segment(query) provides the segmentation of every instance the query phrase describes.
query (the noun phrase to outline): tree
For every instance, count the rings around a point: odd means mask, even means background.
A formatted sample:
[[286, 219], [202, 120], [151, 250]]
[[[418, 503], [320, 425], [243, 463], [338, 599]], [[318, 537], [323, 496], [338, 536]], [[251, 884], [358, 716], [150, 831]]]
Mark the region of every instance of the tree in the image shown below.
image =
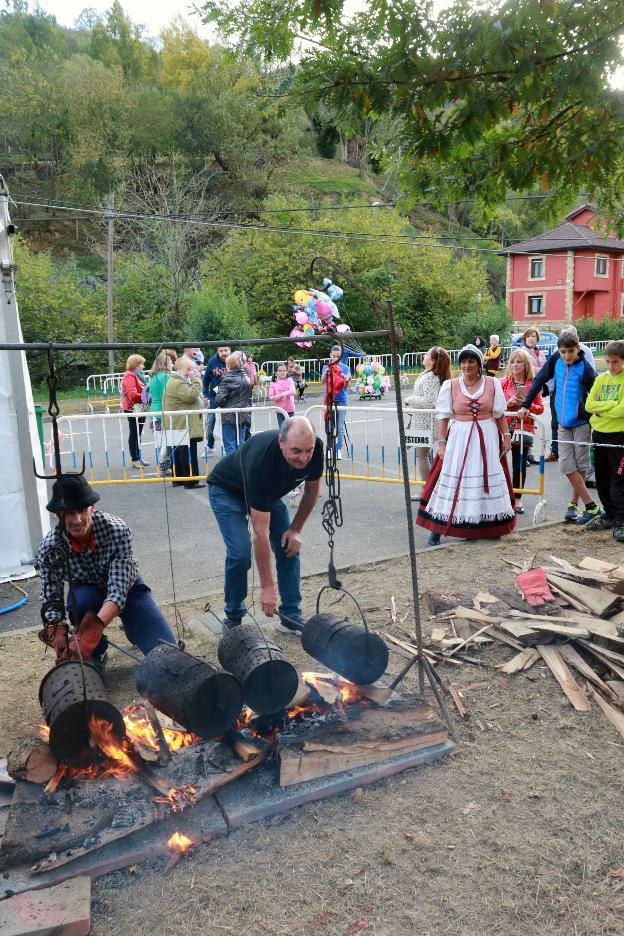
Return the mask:
[[116, 206], [121, 212], [115, 223], [115, 238], [117, 246], [129, 253], [129, 259], [135, 258], [147, 279], [155, 277], [167, 293], [168, 312], [162, 325], [172, 336], [180, 333], [184, 325], [190, 289], [199, 282], [199, 263], [207, 246], [214, 237], [215, 229], [209, 222], [216, 219], [217, 200], [213, 191], [216, 174], [210, 170], [193, 172], [177, 157], [167, 160], [143, 161], [135, 165], [116, 197]]
[[504, 200], [509, 190], [524, 191], [538, 184], [566, 199], [582, 184], [624, 223], [619, 204], [624, 166], [621, 155], [624, 108], [623, 93], [610, 87], [609, 78], [622, 62], [621, 36], [624, 32], [624, 15], [620, 0], [592, 0], [561, 5], [552, 0], [507, 0], [475, 4], [457, 0], [435, 17], [430, 0], [370, 0], [365, 11], [344, 19], [344, 0], [295, 0], [276, 9], [272, 0], [208, 0], [204, 5], [205, 20], [217, 23], [225, 36], [249, 49], [261, 49], [268, 58], [285, 59], [292, 53], [297, 41], [311, 32], [316, 44], [302, 50], [298, 86], [306, 101], [323, 102], [335, 113], [355, 109], [361, 117], [398, 117], [399, 130], [382, 155], [387, 164], [400, 166], [402, 191], [442, 203], [449, 199], [471, 198], [487, 213]]
[[203, 341], [224, 340], [235, 338], [256, 338], [259, 330], [252, 324], [249, 304], [247, 298], [230, 286], [220, 289], [206, 284], [198, 291], [194, 292], [190, 298], [190, 306], [187, 333], [189, 340], [199, 340]]

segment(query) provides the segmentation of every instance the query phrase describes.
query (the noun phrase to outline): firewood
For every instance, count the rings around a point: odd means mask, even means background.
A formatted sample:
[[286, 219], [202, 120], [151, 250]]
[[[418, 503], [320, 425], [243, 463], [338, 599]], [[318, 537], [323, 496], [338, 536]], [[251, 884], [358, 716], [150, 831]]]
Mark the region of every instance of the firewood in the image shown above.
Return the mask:
[[504, 673], [511, 674], [528, 668], [540, 658], [539, 651], [533, 647], [528, 647], [522, 650], [506, 663], [499, 667]]
[[522, 622], [519, 618], [512, 619], [502, 619], [498, 627], [519, 640], [521, 645], [533, 645], [540, 642], [540, 635], [533, 626], [533, 620], [529, 623]]
[[624, 680], [606, 680], [606, 684], [624, 703]]
[[[385, 640], [398, 647], [405, 653], [409, 654], [410, 657], [418, 654], [418, 649], [414, 644], [401, 640], [386, 632], [381, 632], [381, 635]], [[432, 661], [439, 661], [447, 659], [443, 654], [423, 648], [423, 655]], [[459, 662], [451, 659], [450, 662], [454, 665], [461, 665]]]
[[557, 650], [553, 647], [540, 644], [537, 648], [542, 658], [552, 673], [576, 711], [587, 712], [592, 709], [589, 701], [574, 679], [568, 667]]
[[551, 589], [555, 596], [559, 596], [563, 601], [564, 604], [566, 604], [579, 612], [586, 612], [587, 608], [574, 597], [568, 594], [555, 584], [554, 578], [551, 574], [547, 573], [547, 579]]
[[226, 733], [226, 739], [240, 759], [246, 764], [258, 755], [258, 747], [246, 740], [244, 736], [239, 732], [231, 730]]
[[449, 658], [455, 654], [458, 650], [465, 646], [479, 637], [485, 632], [489, 630], [492, 625], [486, 625], [465, 639], [457, 646], [448, 653], [447, 658]]
[[607, 617], [619, 606], [619, 597], [609, 592], [579, 584], [548, 573], [548, 581], [567, 596], [584, 605], [586, 609], [600, 617]]
[[280, 786], [286, 786], [371, 764], [445, 742], [448, 737], [448, 731], [428, 704], [412, 698], [381, 707], [354, 704], [347, 708], [347, 725], [334, 723], [326, 727], [320, 726], [313, 738], [301, 734], [296, 730], [280, 733], [277, 738], [280, 767]]
[[564, 577], [569, 577], [573, 580], [588, 585], [591, 583], [600, 586], [604, 584], [608, 584], [610, 580], [608, 575], [602, 571], [581, 569], [576, 567], [566, 560], [553, 555], [549, 558], [556, 563], [560, 568], [562, 572], [558, 573], [554, 570], [548, 570], [560, 574]]
[[540, 639], [543, 635], [543, 631], [576, 639], [581, 638], [588, 639], [590, 635], [590, 631], [584, 628], [568, 625], [543, 621], [544, 622], [532, 622], [531, 627], [538, 632]]
[[610, 617], [609, 622], [617, 627], [618, 626], [624, 626], [624, 611], [621, 611]]
[[311, 688], [300, 677], [297, 690], [294, 697], [290, 702], [288, 707], [290, 708], [302, 706], [309, 702], [311, 695]]
[[9, 753], [7, 759], [7, 773], [16, 780], [26, 780], [33, 783], [47, 783], [56, 773], [58, 763], [48, 744], [37, 736], [29, 736], [21, 739]]
[[616, 564], [605, 562], [602, 560], [592, 557], [584, 557], [578, 564], [579, 568], [606, 573], [610, 573], [617, 568]]
[[599, 647], [591, 642], [583, 640], [579, 642], [584, 647], [612, 671], [615, 675], [624, 680], [624, 668], [617, 663], [609, 659], [603, 652], [605, 648]]
[[624, 737], [624, 714], [613, 707], [610, 703], [606, 701], [598, 691], [593, 691], [592, 696], [607, 718], [613, 725], [621, 736]]
[[421, 599], [421, 606], [432, 615], [437, 615], [453, 610], [461, 599], [458, 595], [449, 595], [433, 590], [428, 590], [423, 593]]
[[591, 682], [608, 695], [613, 703], [619, 706], [624, 704], [615, 691], [611, 688], [598, 675], [571, 644], [564, 644], [558, 648], [560, 654], [567, 663], [571, 665]]

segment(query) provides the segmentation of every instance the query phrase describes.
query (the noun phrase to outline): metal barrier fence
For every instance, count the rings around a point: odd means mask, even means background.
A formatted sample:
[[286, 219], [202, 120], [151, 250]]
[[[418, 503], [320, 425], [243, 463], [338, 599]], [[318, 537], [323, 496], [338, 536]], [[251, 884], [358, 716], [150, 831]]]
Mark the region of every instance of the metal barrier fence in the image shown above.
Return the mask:
[[[88, 480], [93, 484], [130, 483], [157, 483], [163, 481], [186, 481], [207, 477], [209, 453], [205, 432], [199, 446], [199, 461], [204, 463], [197, 476], [177, 474], [173, 465], [172, 473], [163, 475], [160, 468], [163, 461], [171, 458], [171, 450], [181, 446], [187, 450], [190, 460], [189, 417], [201, 414], [205, 431], [207, 417], [215, 417], [215, 435], [219, 438], [218, 453], [224, 455], [222, 417], [227, 414], [235, 414], [237, 435], [242, 414], [251, 412], [251, 432], [277, 427], [276, 413], [287, 415], [284, 410], [273, 406], [254, 406], [252, 410], [228, 409], [209, 409], [127, 415], [122, 412], [63, 416], [58, 421], [61, 438], [61, 455], [65, 468], [78, 469], [85, 453]], [[358, 404], [350, 407], [338, 407], [339, 411], [345, 413], [345, 433], [340, 474], [342, 479], [402, 484], [400, 448], [396, 410], [393, 406]], [[539, 459], [539, 478], [537, 487], [517, 489], [516, 493], [542, 495], [544, 491], [544, 460], [546, 444], [545, 426], [540, 416], [532, 416], [537, 431], [532, 451]], [[133, 467], [128, 446], [130, 420], [145, 420], [143, 434], [139, 438], [139, 460], [145, 467]], [[314, 404], [305, 410], [320, 436], [324, 437], [324, 406]], [[412, 485], [423, 485], [417, 474], [417, 453], [415, 445], [408, 450]], [[433, 430], [435, 409], [406, 411], [410, 414], [428, 416]], [[184, 417], [184, 429], [172, 429], [176, 417]], [[155, 418], [161, 420], [160, 428], [153, 423]], [[50, 458], [51, 445], [48, 441], [47, 447]]]

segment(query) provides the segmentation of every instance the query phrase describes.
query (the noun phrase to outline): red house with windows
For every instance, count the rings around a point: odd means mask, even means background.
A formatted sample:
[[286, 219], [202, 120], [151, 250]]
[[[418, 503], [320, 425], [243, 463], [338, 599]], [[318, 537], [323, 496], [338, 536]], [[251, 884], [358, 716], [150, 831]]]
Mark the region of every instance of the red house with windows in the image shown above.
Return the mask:
[[547, 232], [498, 252], [507, 257], [506, 299], [514, 321], [523, 324], [533, 320], [543, 328], [562, 326], [584, 316], [592, 317], [598, 321], [608, 318], [624, 320], [624, 241], [611, 236], [608, 231], [597, 232], [597, 212], [595, 206], [586, 204], [568, 214], [561, 224]]

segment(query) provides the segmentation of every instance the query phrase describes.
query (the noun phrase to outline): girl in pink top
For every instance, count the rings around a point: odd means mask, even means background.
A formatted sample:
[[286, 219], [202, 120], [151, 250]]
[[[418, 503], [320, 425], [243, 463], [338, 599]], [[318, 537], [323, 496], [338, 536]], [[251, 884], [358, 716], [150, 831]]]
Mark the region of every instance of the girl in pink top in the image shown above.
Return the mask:
[[[296, 390], [295, 385], [292, 378], [288, 377], [286, 364], [283, 363], [278, 365], [273, 381], [269, 384], [269, 399], [276, 405], [285, 410], [289, 417], [293, 417], [295, 410], [294, 398]], [[278, 425], [280, 428], [285, 418], [283, 413], [278, 412], [277, 416]]]

